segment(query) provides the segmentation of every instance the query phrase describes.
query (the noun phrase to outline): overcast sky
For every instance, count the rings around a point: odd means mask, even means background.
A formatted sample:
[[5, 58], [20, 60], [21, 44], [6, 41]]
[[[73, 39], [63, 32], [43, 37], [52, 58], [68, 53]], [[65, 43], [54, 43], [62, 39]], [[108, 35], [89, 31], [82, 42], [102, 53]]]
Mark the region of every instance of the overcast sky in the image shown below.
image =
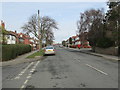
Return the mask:
[[[81, 12], [84, 12], [85, 10], [96, 9], [104, 8], [106, 12], [107, 8], [106, 2], [70, 2], [57, 3], [49, 2], [51, 3], [45, 2], [47, 3], [37, 2], [5, 2], [3, 3], [2, 4], [2, 19], [5, 23], [6, 25], [6, 29], [9, 30], [15, 31], [16, 30], [18, 32], [22, 32], [21, 28], [28, 20], [31, 15], [36, 14], [38, 9], [40, 10], [40, 16], [49, 16], [57, 21], [59, 29], [60, 30], [54, 31], [55, 39], [56, 42], [60, 42], [67, 39], [71, 36], [75, 35], [77, 30], [77, 28], [76, 23], [79, 18]], [[1, 6], [1, 2], [0, 4]]]

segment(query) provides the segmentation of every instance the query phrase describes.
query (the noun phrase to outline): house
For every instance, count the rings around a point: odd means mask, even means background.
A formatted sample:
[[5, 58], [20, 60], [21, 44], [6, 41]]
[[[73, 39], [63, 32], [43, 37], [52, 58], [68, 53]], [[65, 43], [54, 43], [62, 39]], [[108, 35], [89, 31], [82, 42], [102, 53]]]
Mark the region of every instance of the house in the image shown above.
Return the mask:
[[38, 40], [33, 37], [29, 39], [30, 41], [30, 45], [32, 46], [32, 50], [38, 50], [39, 48], [39, 40]]
[[[31, 45], [32, 49], [35, 50], [40, 48], [38, 48], [39, 46], [39, 41], [36, 39], [32, 38], [28, 35], [22, 33], [18, 33], [15, 31], [16, 32], [12, 31], [10, 31], [4, 30], [8, 33], [5, 33], [4, 37], [5, 35], [4, 39], [5, 37], [5, 44], [24, 44]], [[2, 20], [1, 23], [1, 28], [5, 29], [5, 24]], [[1, 44], [3, 42], [2, 35], [1, 33], [1, 41], [0, 39], [1, 43], [0, 41]]]
[[6, 44], [18, 44], [18, 37], [17, 33], [12, 31], [7, 31], [9, 32], [5, 35], [6, 39]]
[[66, 42], [66, 47], [69, 47], [69, 39], [67, 39]]
[[74, 48], [81, 48], [81, 43], [79, 35], [74, 36], [70, 37], [72, 38], [72, 43], [71, 47]]
[[35, 50], [38, 50], [39, 48], [39, 40], [35, 39], [34, 40], [35, 46]]
[[[91, 48], [91, 45], [90, 47], [89, 42], [87, 38], [88, 32], [84, 32], [79, 35], [77, 35], [73, 36], [66, 40], [66, 45], [67, 47], [76, 48]], [[69, 42], [69, 40], [70, 40], [70, 41]], [[72, 43], [71, 44], [71, 42], [72, 42]]]
[[91, 48], [90, 44], [89, 46], [88, 36], [88, 32], [84, 32], [80, 34], [80, 39], [82, 47], [83, 48]]
[[72, 37], [72, 43], [71, 47], [74, 48], [76, 48], [75, 44], [75, 40], [76, 36], [72, 36], [71, 39]]
[[[1, 35], [1, 39], [2, 39], [0, 43], [9, 44], [14, 44], [18, 43], [17, 37], [17, 33], [12, 31], [9, 31], [5, 30], [5, 24], [1, 19], [1, 29], [2, 27], [1, 31], [2, 29], [4, 30], [5, 34], [4, 32], [4, 38], [3, 35], [2, 33]], [[4, 39], [4, 40], [3, 42], [3, 37]], [[3, 32], [3, 31], [2, 31], [2, 32]]]
[[31, 40], [30, 42], [31, 38], [29, 35], [27, 35], [22, 33], [18, 33], [18, 39], [20, 44], [26, 44], [30, 45], [31, 44]]
[[22, 33], [18, 33], [18, 38], [19, 44], [25, 44], [25, 38], [26, 38], [24, 34]]
[[75, 47], [77, 48], [81, 48], [82, 44], [81, 46], [81, 41], [79, 35], [76, 35], [75, 40]]

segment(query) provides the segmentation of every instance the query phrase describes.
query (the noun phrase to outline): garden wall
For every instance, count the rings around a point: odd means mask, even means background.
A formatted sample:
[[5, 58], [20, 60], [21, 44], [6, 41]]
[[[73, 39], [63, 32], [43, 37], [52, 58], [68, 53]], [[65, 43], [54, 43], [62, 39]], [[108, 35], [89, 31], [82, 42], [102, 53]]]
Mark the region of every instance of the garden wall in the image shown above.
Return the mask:
[[98, 53], [111, 55], [118, 55], [118, 47], [114, 47], [104, 48], [95, 47], [95, 52]]

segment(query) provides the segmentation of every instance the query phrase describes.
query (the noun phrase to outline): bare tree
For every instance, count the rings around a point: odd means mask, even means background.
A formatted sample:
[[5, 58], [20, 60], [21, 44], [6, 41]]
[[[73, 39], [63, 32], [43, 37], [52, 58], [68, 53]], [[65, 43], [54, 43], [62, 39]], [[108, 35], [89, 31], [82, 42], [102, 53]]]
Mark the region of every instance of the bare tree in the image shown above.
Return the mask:
[[38, 34], [38, 19], [36, 14], [34, 15], [32, 15], [29, 19], [27, 23], [22, 26], [23, 32], [27, 33], [25, 34], [30, 34], [30, 33], [34, 35], [37, 39], [39, 39]]
[[51, 17], [46, 16], [42, 18], [41, 21], [41, 27], [42, 33], [44, 33], [42, 37], [44, 40], [44, 37], [46, 41], [46, 45], [51, 44], [53, 42], [54, 38], [53, 28], [54, 29], [58, 29], [57, 24], [55, 20], [50, 18]]
[[102, 22], [104, 18], [104, 14], [103, 9], [99, 10], [101, 9], [96, 10], [92, 9], [90, 10], [88, 10], [83, 13], [80, 14], [80, 19], [77, 23], [77, 27], [78, 27], [79, 34], [84, 34], [82, 33], [86, 32], [90, 33], [86, 36], [89, 36], [87, 37], [92, 43], [92, 45], [95, 45], [95, 42], [94, 42], [97, 37], [104, 36], [102, 34], [104, 33], [99, 33], [103, 31], [101, 30], [103, 30], [101, 26], [102, 26], [103, 22]]
[[[49, 37], [49, 41], [50, 39], [51, 41], [52, 42], [54, 35], [52, 30], [54, 29], [58, 29], [57, 24], [55, 20], [47, 16], [41, 17], [40, 20], [40, 29], [39, 27], [38, 18], [36, 14], [31, 16], [26, 24], [24, 24], [22, 28], [23, 30], [26, 34], [30, 34], [30, 33], [34, 35], [36, 38], [40, 40], [40, 42], [40, 44], [41, 42], [40, 47], [42, 47], [42, 41], [45, 39], [47, 43], [48, 39], [47, 41], [45, 38]], [[38, 31], [39, 29], [40, 31], [40, 39], [39, 38]]]

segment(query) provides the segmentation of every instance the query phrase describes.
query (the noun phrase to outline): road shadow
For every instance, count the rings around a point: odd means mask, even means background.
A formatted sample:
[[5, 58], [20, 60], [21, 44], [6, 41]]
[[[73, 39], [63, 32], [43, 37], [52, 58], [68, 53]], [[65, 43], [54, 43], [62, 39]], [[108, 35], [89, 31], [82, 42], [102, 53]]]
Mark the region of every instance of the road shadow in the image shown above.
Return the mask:
[[55, 56], [55, 54], [46, 54], [43, 56]]

